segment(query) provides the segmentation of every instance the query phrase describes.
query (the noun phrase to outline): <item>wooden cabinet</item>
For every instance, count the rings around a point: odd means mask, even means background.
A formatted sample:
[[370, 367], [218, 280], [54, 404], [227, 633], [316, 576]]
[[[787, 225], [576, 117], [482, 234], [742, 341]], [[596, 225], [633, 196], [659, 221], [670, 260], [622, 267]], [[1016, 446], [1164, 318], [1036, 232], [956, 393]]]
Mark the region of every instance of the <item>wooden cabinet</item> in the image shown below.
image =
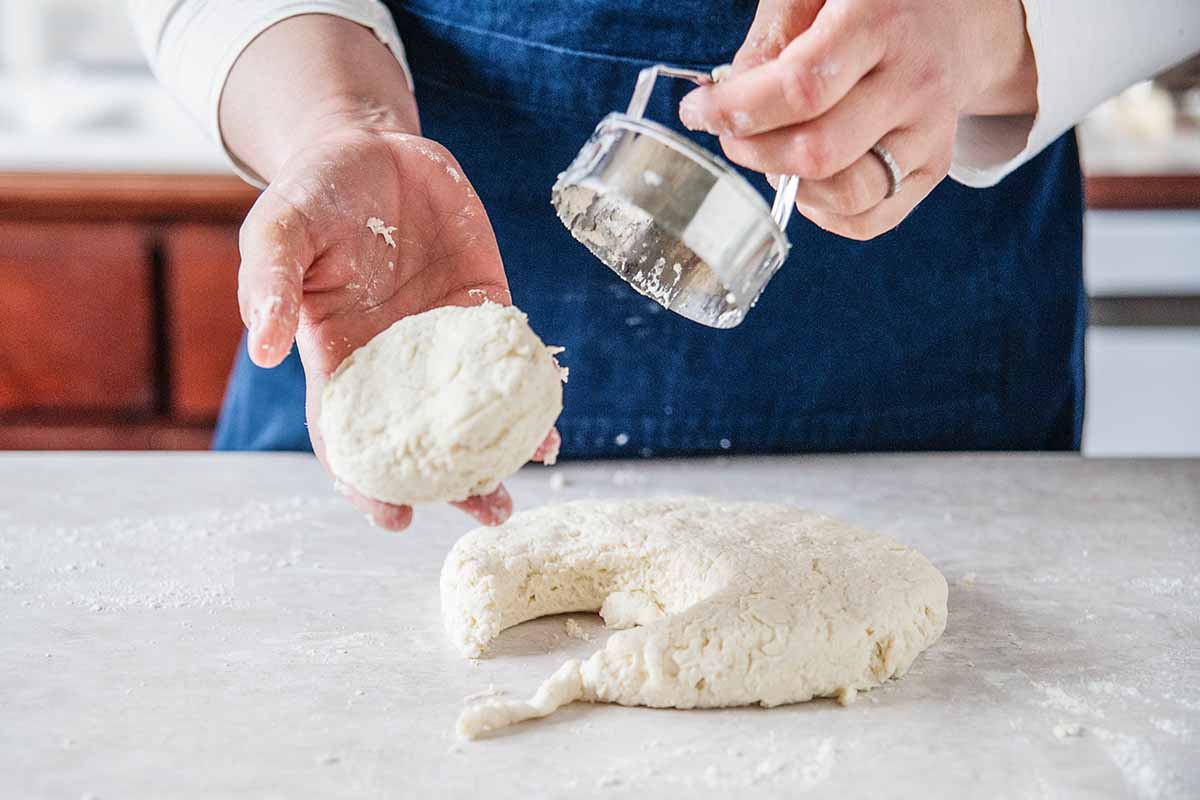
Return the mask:
[[236, 298], [239, 224], [256, 193], [232, 177], [0, 175], [0, 449], [138, 449], [207, 448], [242, 331]]
[[156, 397], [153, 297], [154, 285], [148, 255], [148, 234], [137, 226], [100, 224], [0, 222], [0, 413], [26, 413], [41, 410], [82, 413], [92, 411], [138, 414], [154, 411]]
[[184, 224], [170, 227], [163, 239], [165, 283], [164, 309], [168, 380], [167, 399], [171, 416], [184, 421], [206, 423], [215, 419], [222, 403], [226, 380], [235, 357], [242, 328], [237, 302], [238, 230], [236, 226]]

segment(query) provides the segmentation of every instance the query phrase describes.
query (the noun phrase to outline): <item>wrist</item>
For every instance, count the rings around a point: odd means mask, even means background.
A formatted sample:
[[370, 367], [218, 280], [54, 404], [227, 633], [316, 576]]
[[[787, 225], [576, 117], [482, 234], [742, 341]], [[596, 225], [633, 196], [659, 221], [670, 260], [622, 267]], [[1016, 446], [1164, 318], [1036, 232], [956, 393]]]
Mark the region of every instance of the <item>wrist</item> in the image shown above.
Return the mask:
[[976, 115], [1020, 115], [1037, 113], [1037, 70], [1031, 41], [1027, 32], [1024, 4], [1021, 0], [990, 0], [979, 7], [990, 9], [991, 13], [978, 13], [975, 17], [980, 23], [975, 35], [970, 38], [968, 46], [973, 54], [989, 54], [987, 58], [980, 59], [981, 68], [963, 109], [964, 113]]
[[420, 135], [420, 123], [415, 101], [408, 92], [407, 102], [359, 95], [335, 95], [313, 103], [289, 135], [280, 155], [280, 163], [297, 150], [334, 135], [348, 131], [358, 131], [370, 133], [400, 133]]
[[416, 102], [401, 64], [370, 30], [348, 20], [330, 15], [311, 14], [288, 18], [268, 28], [244, 49], [228, 76], [220, 101], [219, 120], [222, 140], [232, 157], [269, 182], [283, 163], [298, 150], [339, 130], [355, 129], [420, 133]]

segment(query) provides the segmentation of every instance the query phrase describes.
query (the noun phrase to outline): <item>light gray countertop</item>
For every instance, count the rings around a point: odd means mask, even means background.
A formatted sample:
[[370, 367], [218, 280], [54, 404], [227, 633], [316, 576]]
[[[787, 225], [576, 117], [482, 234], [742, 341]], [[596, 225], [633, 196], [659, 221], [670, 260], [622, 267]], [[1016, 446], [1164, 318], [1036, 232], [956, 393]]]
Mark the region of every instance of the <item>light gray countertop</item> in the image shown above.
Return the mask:
[[[561, 617], [531, 622], [503, 635], [491, 657], [472, 664], [453, 651], [440, 626], [436, 578], [445, 552], [471, 523], [449, 508], [421, 508], [412, 531], [392, 536], [371, 528], [337, 495], [312, 458], [286, 455], [58, 455], [0, 456], [0, 793], [7, 797], [536, 797], [766, 796], [1197, 797], [1200, 791], [1200, 461], [1101, 461], [1045, 456], [808, 457], [574, 464], [526, 469], [508, 483], [519, 506], [591, 496], [697, 493], [792, 502], [825, 510], [919, 548], [944, 572], [951, 586], [948, 631], [904, 678], [868, 693], [847, 709], [826, 700], [769, 710], [669, 711], [576, 704], [550, 718], [477, 742], [457, 744], [451, 729], [464, 697], [490, 686], [525, 696], [566, 657], [587, 655], [604, 635], [590, 615], [576, 615], [594, 636], [590, 642], [564, 636]], [[566, 476], [565, 489], [550, 489], [552, 471]]]

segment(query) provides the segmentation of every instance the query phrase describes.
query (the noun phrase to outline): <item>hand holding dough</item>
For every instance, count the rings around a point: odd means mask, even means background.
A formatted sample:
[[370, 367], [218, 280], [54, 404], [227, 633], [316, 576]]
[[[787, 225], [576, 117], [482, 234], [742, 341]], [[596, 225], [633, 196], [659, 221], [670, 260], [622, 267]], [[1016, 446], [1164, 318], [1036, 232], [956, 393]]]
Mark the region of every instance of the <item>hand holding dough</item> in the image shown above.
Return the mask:
[[786, 704], [827, 696], [850, 702], [855, 694], [905, 672], [919, 653], [937, 641], [946, 624], [947, 584], [936, 568], [917, 551], [818, 513], [781, 505], [686, 498], [615, 501], [581, 501], [520, 512], [499, 528], [480, 528], [463, 537], [448, 554], [441, 576], [443, 620], [450, 637], [466, 656], [478, 656], [502, 630], [547, 614], [599, 611], [609, 627], [623, 628], [585, 662], [567, 661], [528, 702], [492, 701], [465, 710], [458, 722], [459, 735], [469, 737], [522, 720], [546, 715], [572, 700], [680, 708]]
[[553, 357], [558, 349], [546, 347], [530, 328], [525, 315], [515, 307], [486, 302], [477, 307], [442, 307], [401, 319], [344, 360], [324, 389], [320, 424], [330, 468], [337, 477], [367, 497], [399, 505], [439, 501], [459, 501], [493, 492], [501, 481], [526, 463], [546, 438], [562, 408], [562, 371]]

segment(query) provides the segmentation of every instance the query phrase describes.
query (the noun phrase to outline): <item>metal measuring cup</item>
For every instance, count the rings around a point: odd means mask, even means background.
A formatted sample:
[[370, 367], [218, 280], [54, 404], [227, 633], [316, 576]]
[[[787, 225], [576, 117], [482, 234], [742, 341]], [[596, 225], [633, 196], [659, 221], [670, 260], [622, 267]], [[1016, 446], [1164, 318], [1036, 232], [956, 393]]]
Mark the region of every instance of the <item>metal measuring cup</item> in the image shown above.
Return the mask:
[[552, 203], [571, 234], [637, 291], [680, 315], [713, 328], [732, 328], [740, 323], [785, 259], [790, 247], [785, 232], [795, 201], [798, 180], [794, 175], [781, 178], [772, 208], [727, 162], [658, 123], [642, 118], [658, 76], [686, 79], [702, 86], [714, 82], [725, 68], [719, 67], [710, 73], [658, 64], [641, 71], [626, 113], [613, 112], [602, 120], [570, 166], [560, 174], [552, 189]]

